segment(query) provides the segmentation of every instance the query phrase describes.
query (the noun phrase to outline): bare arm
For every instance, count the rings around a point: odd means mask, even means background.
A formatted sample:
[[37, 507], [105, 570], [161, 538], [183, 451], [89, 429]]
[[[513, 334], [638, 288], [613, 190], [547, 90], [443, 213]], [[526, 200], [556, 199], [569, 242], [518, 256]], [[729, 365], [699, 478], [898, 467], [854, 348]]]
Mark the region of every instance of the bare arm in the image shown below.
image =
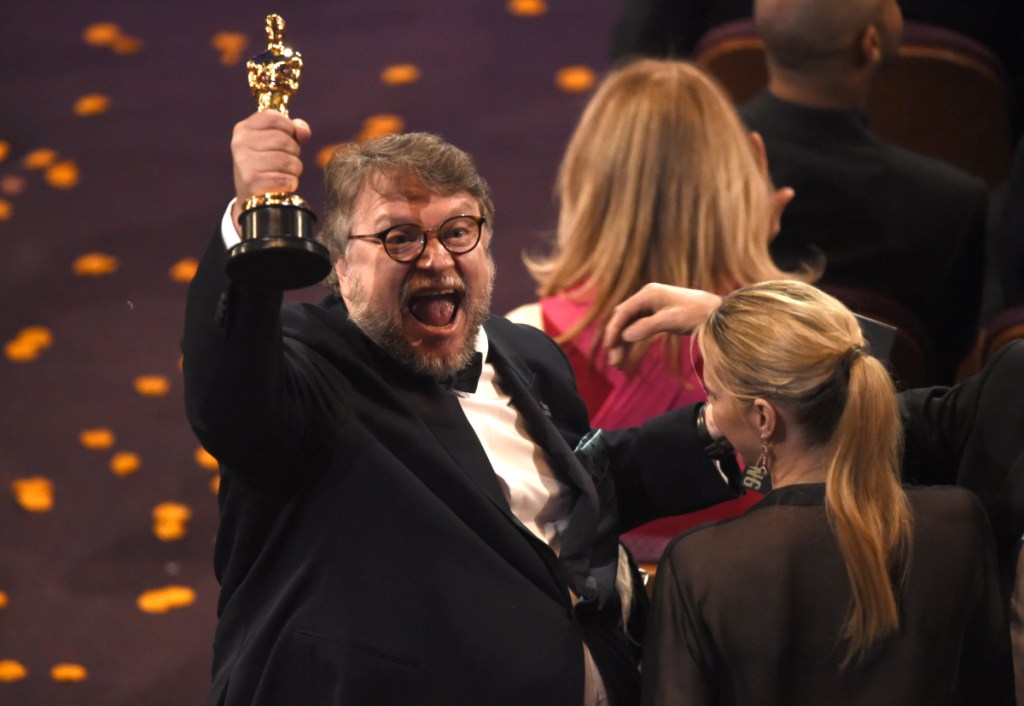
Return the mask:
[[721, 297], [699, 290], [652, 283], [645, 286], [616, 307], [604, 331], [603, 345], [608, 352], [609, 364], [619, 365], [623, 358], [623, 344], [636, 342], [663, 332], [679, 335], [687, 335], [720, 305]]

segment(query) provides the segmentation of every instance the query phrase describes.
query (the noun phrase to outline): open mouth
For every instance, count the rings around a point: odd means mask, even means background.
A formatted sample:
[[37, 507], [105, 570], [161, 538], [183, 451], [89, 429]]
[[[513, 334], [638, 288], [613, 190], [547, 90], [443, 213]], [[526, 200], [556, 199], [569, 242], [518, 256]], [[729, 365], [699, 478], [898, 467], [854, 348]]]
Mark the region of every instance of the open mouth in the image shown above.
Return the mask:
[[408, 306], [410, 314], [419, 322], [427, 326], [436, 327], [444, 327], [450, 325], [456, 318], [462, 299], [461, 295], [454, 291], [449, 290], [442, 292], [434, 292], [415, 295], [409, 298]]

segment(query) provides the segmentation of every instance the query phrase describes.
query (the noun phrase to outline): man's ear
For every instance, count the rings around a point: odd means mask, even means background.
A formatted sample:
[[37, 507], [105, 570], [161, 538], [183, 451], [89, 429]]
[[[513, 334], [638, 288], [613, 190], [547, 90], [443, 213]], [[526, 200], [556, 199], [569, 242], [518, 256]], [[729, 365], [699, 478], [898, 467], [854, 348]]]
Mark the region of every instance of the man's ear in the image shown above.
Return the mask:
[[[781, 230], [781, 217], [786, 207], [796, 195], [793, 188], [785, 186], [772, 191], [770, 202], [770, 239], [774, 239]], [[762, 136], [756, 131], [750, 131], [750, 138], [759, 170], [770, 185], [774, 188], [770, 177], [766, 148]]]
[[884, 56], [882, 35], [877, 25], [871, 24], [861, 34], [857, 44], [859, 49], [860, 55], [864, 64], [876, 66], [881, 64]]
[[347, 260], [343, 257], [339, 257], [334, 264], [334, 271], [337, 276], [339, 285], [339, 291], [344, 297], [347, 287]]

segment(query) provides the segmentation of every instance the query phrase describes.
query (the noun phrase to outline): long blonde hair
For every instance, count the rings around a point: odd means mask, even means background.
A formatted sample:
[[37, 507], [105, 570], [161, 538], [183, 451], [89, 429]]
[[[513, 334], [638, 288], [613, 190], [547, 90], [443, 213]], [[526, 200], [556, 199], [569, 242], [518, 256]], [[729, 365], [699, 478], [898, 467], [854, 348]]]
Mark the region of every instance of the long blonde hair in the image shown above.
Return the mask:
[[[703, 70], [685, 61], [644, 59], [612, 72], [594, 94], [575, 129], [560, 167], [556, 189], [560, 210], [555, 248], [549, 256], [523, 257], [542, 297], [577, 288], [574, 293], [590, 303], [588, 313], [560, 337], [560, 343], [573, 339], [596, 320], [603, 327], [615, 306], [650, 281], [724, 293], [747, 283], [790, 276], [776, 268], [769, 254], [772, 185], [760, 169], [751, 139], [725, 92]], [[635, 365], [652, 342], [635, 345], [628, 360]], [[677, 346], [670, 355], [678, 360]]]
[[826, 511], [844, 560], [852, 591], [842, 636], [849, 641], [845, 664], [865, 653], [873, 642], [899, 628], [900, 619], [893, 577], [906, 563], [910, 549], [911, 511], [900, 481], [902, 430], [893, 384], [882, 362], [865, 353], [865, 343], [856, 319], [839, 301], [809, 285], [789, 280], [755, 284], [731, 293], [695, 334], [705, 365], [731, 394], [742, 400], [765, 399], [789, 412], [810, 446], [833, 449], [826, 477]]

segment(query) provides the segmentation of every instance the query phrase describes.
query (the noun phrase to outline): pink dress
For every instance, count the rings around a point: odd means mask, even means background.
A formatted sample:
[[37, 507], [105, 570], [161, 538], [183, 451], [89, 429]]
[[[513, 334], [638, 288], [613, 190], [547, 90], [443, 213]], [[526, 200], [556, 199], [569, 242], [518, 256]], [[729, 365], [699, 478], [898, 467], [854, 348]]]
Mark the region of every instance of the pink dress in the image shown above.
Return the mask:
[[[586, 405], [592, 428], [615, 429], [637, 426], [651, 417], [707, 399], [690, 357], [690, 337], [680, 338], [682, 380], [672, 373], [665, 361], [661, 342], [657, 341], [650, 347], [635, 375], [631, 377], [607, 364], [601, 350], [593, 360], [590, 354], [592, 344], [598, 332], [594, 323], [574, 339], [562, 344], [576, 376], [579, 393]], [[744, 496], [697, 512], [653, 521], [623, 535], [622, 540], [640, 563], [656, 563], [668, 542], [678, 533], [695, 525], [740, 514], [763, 496], [749, 490]], [[586, 314], [589, 304], [571, 299], [561, 293], [540, 300], [544, 331], [556, 338]]]

